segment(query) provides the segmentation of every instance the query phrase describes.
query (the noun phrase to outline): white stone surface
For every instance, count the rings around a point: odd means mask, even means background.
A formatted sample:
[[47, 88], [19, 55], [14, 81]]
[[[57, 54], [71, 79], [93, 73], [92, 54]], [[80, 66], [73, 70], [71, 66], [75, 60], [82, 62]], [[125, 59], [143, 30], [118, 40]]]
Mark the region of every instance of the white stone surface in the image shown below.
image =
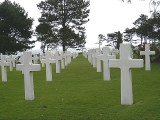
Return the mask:
[[5, 55], [1, 55], [1, 63], [0, 61], [1, 68], [2, 82], [7, 82], [7, 66], [11, 65], [9, 64], [10, 63], [6, 61], [6, 56]]
[[83, 54], [83, 55], [86, 59], [88, 54], [87, 52], [88, 51], [84, 51]]
[[65, 59], [66, 55], [65, 57], [63, 50], [61, 53], [62, 58], [61, 61], [61, 68], [64, 69], [65, 69]]
[[110, 48], [108, 47], [104, 47], [103, 50], [103, 54], [102, 54], [96, 57], [98, 58], [98, 59], [103, 61], [103, 79], [106, 81], [110, 80], [110, 72], [109, 63], [109, 59], [116, 59], [116, 56], [114, 55], [110, 55], [111, 51], [110, 53]]
[[78, 53], [74, 52], [72, 54], [74, 60], [78, 55]]
[[51, 57], [52, 57], [50, 52], [48, 51], [47, 50], [45, 57], [45, 59], [41, 60], [43, 64], [44, 62], [46, 65], [46, 81], [52, 81], [52, 63], [56, 63], [56, 60], [55, 59], [51, 59]]
[[11, 57], [13, 56], [8, 56], [7, 62], [8, 61], [10, 65], [10, 71], [13, 71], [13, 65], [15, 62], [15, 60]]
[[91, 49], [89, 50], [88, 51], [88, 60], [93, 66], [93, 60], [92, 55], [95, 54], [96, 50], [95, 49]]
[[113, 59], [109, 60], [109, 67], [118, 68], [120, 68], [121, 72], [121, 104], [124, 105], [132, 105], [133, 103], [133, 99], [132, 82], [132, 75], [131, 68], [142, 68], [144, 66], [143, 63], [143, 59], [132, 59], [131, 55], [132, 53], [131, 44], [120, 44], [120, 59], [116, 59], [116, 60]]
[[[96, 53], [92, 54], [93, 63], [93, 67], [96, 68], [97, 68], [97, 57], [100, 53], [100, 51], [98, 47], [97, 49], [96, 47], [95, 52]], [[98, 60], [98, 66], [100, 63], [99, 62], [101, 61]], [[98, 68], [100, 67], [99, 65]]]
[[33, 75], [33, 71], [40, 71], [41, 69], [39, 64], [32, 64], [32, 53], [30, 52], [24, 52], [24, 59], [23, 64], [17, 64], [16, 69], [22, 71], [23, 71], [24, 75], [24, 79], [25, 91], [25, 100], [34, 100], [34, 90]]
[[151, 68], [150, 65], [151, 67], [150, 62], [150, 55], [155, 55], [155, 51], [150, 51], [150, 44], [145, 44], [145, 51], [140, 51], [140, 55], [145, 55], [145, 70], [149, 70], [147, 71], [151, 70]]
[[67, 59], [67, 63], [70, 64], [71, 62], [72, 55], [70, 51], [66, 51]]
[[42, 62], [43, 59], [45, 59], [45, 54], [43, 52], [40, 56], [40, 61], [42, 65], [42, 67], [45, 67], [45, 63]]
[[56, 73], [60, 73], [60, 67], [61, 69], [60, 62], [62, 60], [62, 56], [58, 53], [60, 52], [58, 50], [55, 55], [56, 63]]

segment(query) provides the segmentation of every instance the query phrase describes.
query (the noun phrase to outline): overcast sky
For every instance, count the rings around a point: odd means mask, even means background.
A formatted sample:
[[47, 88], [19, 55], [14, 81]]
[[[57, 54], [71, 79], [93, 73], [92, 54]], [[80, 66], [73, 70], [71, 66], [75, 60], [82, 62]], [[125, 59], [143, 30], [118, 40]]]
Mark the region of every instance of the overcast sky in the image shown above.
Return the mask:
[[[86, 46], [87, 48], [94, 47], [98, 47], [98, 45], [96, 44], [94, 44], [98, 42], [98, 35], [101, 34], [107, 35], [107, 33], [110, 33], [119, 31], [124, 32], [125, 28], [129, 27], [129, 28], [133, 26], [133, 22], [141, 15], [139, 14], [145, 14], [149, 16], [150, 16], [149, 2], [151, 0], [132, 0], [132, 3], [130, 4], [121, 2], [121, 0], [90, 0], [90, 14], [89, 18], [90, 20], [86, 25], [86, 35], [87, 33]], [[28, 12], [29, 17], [35, 18], [34, 19], [34, 24], [33, 29], [35, 29], [35, 26], [38, 25], [38, 18], [41, 16], [40, 11], [37, 7], [36, 4], [41, 3], [39, 2], [43, 0], [10, 0], [20, 4], [25, 10], [27, 12]], [[36, 43], [36, 47], [33, 49], [40, 49], [40, 43]], [[5, 0], [0, 0], [0, 2], [3, 2]], [[102, 44], [105, 45], [105, 43]]]

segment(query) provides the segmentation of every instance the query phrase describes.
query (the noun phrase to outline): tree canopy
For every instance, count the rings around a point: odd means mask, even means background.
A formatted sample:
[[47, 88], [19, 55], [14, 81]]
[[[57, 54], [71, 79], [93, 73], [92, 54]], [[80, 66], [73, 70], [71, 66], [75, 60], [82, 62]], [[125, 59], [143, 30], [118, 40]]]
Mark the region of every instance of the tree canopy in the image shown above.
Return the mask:
[[33, 20], [32, 18], [28, 18], [28, 14], [25, 11], [20, 5], [15, 3], [16, 2], [12, 3], [8, 0], [6, 0], [2, 3], [0, 3], [0, 53], [4, 53], [2, 54], [9, 53], [7, 54], [15, 53], [18, 51], [24, 51], [24, 50], [32, 48], [34, 46], [29, 46], [35, 42], [28, 39], [31, 38], [32, 32], [31, 27], [32, 29], [32, 24]]
[[[89, 11], [88, 7], [90, 4], [90, 2], [85, 0], [45, 0], [47, 1], [42, 1], [42, 2], [38, 4], [38, 7], [41, 11], [41, 18], [39, 18], [39, 20], [40, 24], [37, 26], [36, 31], [37, 37], [40, 42], [44, 45], [43, 48], [46, 46], [49, 47], [55, 47], [58, 45], [64, 46], [63, 47], [63, 51], [65, 51], [69, 45], [69, 47], [75, 47], [84, 46], [85, 42], [86, 35], [85, 34], [85, 29], [84, 24], [88, 22], [89, 20], [88, 18], [90, 10]], [[43, 26], [46, 30], [44, 33], [43, 30]]]

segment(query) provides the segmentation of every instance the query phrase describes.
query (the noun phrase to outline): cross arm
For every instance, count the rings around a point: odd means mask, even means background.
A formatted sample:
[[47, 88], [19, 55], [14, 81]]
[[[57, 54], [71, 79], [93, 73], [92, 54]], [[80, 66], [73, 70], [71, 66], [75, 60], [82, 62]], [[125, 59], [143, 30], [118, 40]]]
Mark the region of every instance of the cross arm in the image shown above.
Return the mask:
[[109, 59], [109, 67], [116, 68], [120, 68], [121, 64], [121, 60], [119, 59]]
[[144, 67], [144, 63], [143, 59], [133, 59], [135, 60], [132, 59], [129, 64], [130, 64], [129, 67], [132, 68], [140, 68]]
[[23, 67], [23, 64], [17, 64], [16, 66], [16, 70], [21, 71], [22, 71]]
[[34, 64], [30, 65], [30, 71], [40, 71], [41, 69], [40, 64]]
[[147, 53], [144, 51], [140, 51], [140, 55], [145, 55]]
[[150, 51], [150, 55], [155, 55], [155, 51]]

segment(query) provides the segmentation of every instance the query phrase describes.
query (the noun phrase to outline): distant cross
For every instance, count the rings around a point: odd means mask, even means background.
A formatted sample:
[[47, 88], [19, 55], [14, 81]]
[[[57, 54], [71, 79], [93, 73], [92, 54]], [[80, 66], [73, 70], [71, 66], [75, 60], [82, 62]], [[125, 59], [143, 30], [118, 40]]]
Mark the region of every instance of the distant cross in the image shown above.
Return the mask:
[[60, 73], [60, 61], [62, 60], [62, 56], [58, 53], [60, 52], [58, 50], [55, 55], [56, 63], [56, 73]]
[[3, 55], [1, 57], [1, 63], [0, 61], [1, 68], [2, 82], [7, 82], [7, 66], [9, 66], [9, 62], [6, 61], [6, 57], [7, 56]]
[[111, 51], [110, 53], [110, 48], [108, 47], [104, 47], [103, 50], [103, 54], [97, 56], [97, 60], [98, 59], [103, 61], [103, 76], [104, 80], [110, 80], [110, 72], [109, 63], [109, 59], [116, 59], [116, 56], [114, 55], [110, 55]]
[[96, 60], [97, 55], [101, 54], [100, 53], [99, 48], [97, 48], [95, 53], [93, 54], [92, 55], [93, 63], [93, 67], [97, 67], [97, 58]]
[[14, 58], [13, 60], [12, 56], [8, 56], [10, 57], [6, 60], [9, 62], [10, 66], [10, 71], [13, 71], [13, 66]]
[[67, 59], [67, 63], [70, 64], [71, 62], [71, 56], [72, 56], [70, 51], [66, 51]]
[[65, 69], [65, 60], [66, 56], [64, 56], [64, 52], [62, 50], [61, 55], [62, 59], [61, 60], [61, 68], [64, 69]]
[[44, 52], [41, 56], [40, 54], [40, 60], [42, 64], [42, 67], [45, 67], [45, 63], [42, 62], [43, 58], [44, 60], [45, 58]]
[[34, 90], [33, 75], [33, 71], [40, 71], [41, 69], [39, 64], [32, 64], [32, 53], [30, 52], [24, 52], [24, 59], [23, 64], [17, 64], [16, 69], [20, 71], [23, 71], [24, 77], [25, 93], [25, 100], [34, 100]]
[[51, 59], [51, 53], [48, 51], [47, 50], [45, 57], [45, 59], [42, 59], [42, 63], [45, 63], [46, 65], [46, 80], [48, 81], [52, 81], [52, 63], [55, 63], [57, 61], [55, 59]]
[[142, 68], [143, 66], [143, 59], [132, 59], [132, 53], [131, 44], [120, 44], [120, 59], [116, 59], [116, 60], [113, 59], [109, 60], [109, 67], [118, 68], [122, 69], [121, 70], [121, 104], [124, 105], [129, 105], [133, 104], [133, 100], [132, 83], [132, 75], [131, 68]]
[[96, 50], [94, 49], [90, 49], [92, 50], [88, 50], [88, 60], [93, 66], [93, 60], [92, 55], [95, 54]]
[[69, 63], [68, 64], [67, 53], [66, 52], [63, 52], [63, 55], [62, 55], [64, 59], [64, 63], [66, 67]]
[[145, 55], [145, 70], [151, 70], [150, 63], [150, 55], [155, 55], [155, 51], [150, 51], [150, 44], [145, 44], [145, 51], [140, 51], [140, 55]]

